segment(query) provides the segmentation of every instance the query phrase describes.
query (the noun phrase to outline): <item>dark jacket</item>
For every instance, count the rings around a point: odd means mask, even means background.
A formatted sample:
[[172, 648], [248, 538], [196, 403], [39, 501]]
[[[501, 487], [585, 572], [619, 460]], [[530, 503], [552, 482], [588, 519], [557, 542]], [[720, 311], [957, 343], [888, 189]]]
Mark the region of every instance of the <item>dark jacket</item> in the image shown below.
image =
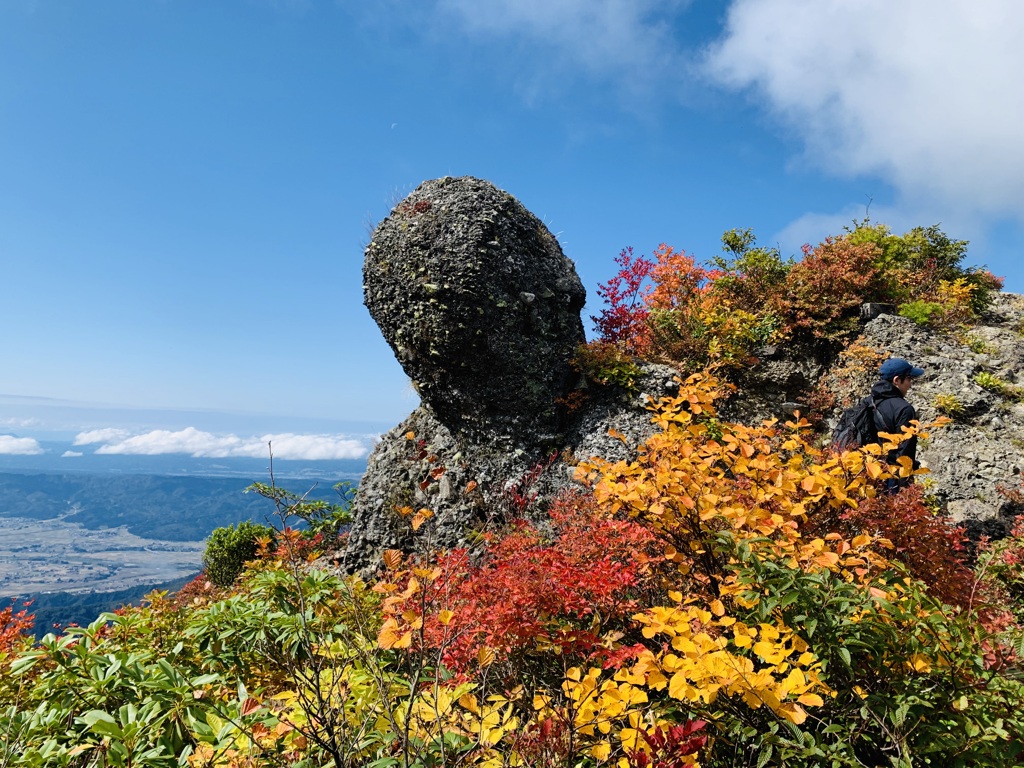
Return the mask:
[[[904, 399], [902, 393], [891, 381], [881, 381], [872, 386], [871, 395], [875, 400], [877, 412], [880, 418], [879, 431], [900, 434], [902, 426], [909, 426], [911, 421], [917, 418], [916, 409]], [[919, 468], [919, 463], [916, 459], [917, 437], [915, 436], [902, 442], [898, 447], [887, 454], [887, 461], [893, 465], [900, 456], [909, 456], [912, 460], [914, 469]]]

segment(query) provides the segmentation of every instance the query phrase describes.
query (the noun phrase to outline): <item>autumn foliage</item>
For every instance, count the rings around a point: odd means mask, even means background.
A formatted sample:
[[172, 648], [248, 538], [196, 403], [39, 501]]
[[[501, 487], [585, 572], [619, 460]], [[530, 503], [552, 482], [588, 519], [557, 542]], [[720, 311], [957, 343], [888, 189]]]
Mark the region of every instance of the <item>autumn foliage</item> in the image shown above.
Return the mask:
[[[540, 510], [531, 473], [512, 484], [499, 503], [503, 527], [486, 534], [468, 534], [466, 548], [436, 552], [427, 547], [434, 509], [395, 504], [395, 524], [406, 525], [417, 554], [386, 550], [381, 569], [370, 582], [336, 571], [329, 556], [350, 520], [345, 506], [320, 507], [271, 486], [256, 487], [280, 513], [276, 536], [255, 539], [222, 587], [201, 578], [174, 597], [162, 594], [32, 646], [20, 637], [31, 621], [25, 610], [0, 612], [0, 766], [315, 767], [660, 768], [747, 766], [1000, 766], [1024, 764], [1024, 649], [1023, 526], [1004, 542], [983, 543], [972, 565], [962, 547], [962, 533], [935, 514], [919, 483], [894, 494], [882, 492], [888, 479], [913, 480], [911, 465], [888, 466], [883, 444], [838, 453], [824, 449], [807, 419], [746, 425], [728, 422], [717, 409], [730, 386], [715, 374], [745, 363], [757, 345], [790, 337], [832, 344], [845, 335], [858, 301], [869, 298], [946, 300], [947, 311], [977, 311], [985, 280], [959, 269], [960, 246], [932, 229], [896, 237], [883, 228], [862, 227], [809, 249], [798, 264], [786, 263], [745, 231], [726, 233], [727, 256], [705, 265], [666, 245], [649, 260], [623, 251], [618, 275], [599, 291], [609, 304], [596, 321], [605, 339], [579, 362], [596, 381], [631, 389], [637, 376], [633, 355], [668, 360], [681, 370], [678, 394], [649, 404], [655, 433], [618, 462], [582, 457], [575, 468], [578, 489]], [[844, 365], [874, 365], [870, 351], [853, 347]], [[425, 442], [409, 432], [409, 446], [429, 459]], [[941, 422], [914, 427], [922, 436]]]
[[984, 269], [961, 267], [967, 243], [951, 240], [936, 227], [918, 228], [898, 236], [885, 227], [864, 220], [841, 236], [829, 237], [817, 245], [804, 245], [799, 261], [784, 261], [776, 250], [758, 247], [750, 230], [733, 230], [722, 236], [726, 253], [705, 263], [666, 244], [659, 245], [652, 257], [634, 255], [632, 249], [625, 249], [616, 261], [620, 271], [597, 291], [606, 304], [593, 319], [601, 341], [615, 344], [628, 354], [667, 361], [691, 372], [712, 364], [723, 370], [746, 365], [760, 346], [784, 340], [842, 345], [854, 333], [861, 303], [877, 302], [899, 306], [901, 313], [950, 332], [974, 321], [1003, 283]]
[[13, 650], [17, 645], [25, 640], [34, 623], [34, 617], [28, 613], [29, 603], [25, 603], [16, 611], [19, 606], [14, 603], [0, 610], [0, 656]]

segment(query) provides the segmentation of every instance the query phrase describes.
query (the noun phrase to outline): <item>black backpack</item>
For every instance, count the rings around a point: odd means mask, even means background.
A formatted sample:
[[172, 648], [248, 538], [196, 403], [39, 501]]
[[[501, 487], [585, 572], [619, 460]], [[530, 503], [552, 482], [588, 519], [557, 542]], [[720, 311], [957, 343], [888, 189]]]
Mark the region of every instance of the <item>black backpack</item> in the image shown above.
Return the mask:
[[841, 451], [876, 443], [880, 442], [878, 435], [879, 431], [889, 431], [883, 423], [881, 416], [878, 412], [875, 401], [871, 396], [867, 396], [856, 404], [844, 411], [833, 433], [831, 445], [834, 450]]

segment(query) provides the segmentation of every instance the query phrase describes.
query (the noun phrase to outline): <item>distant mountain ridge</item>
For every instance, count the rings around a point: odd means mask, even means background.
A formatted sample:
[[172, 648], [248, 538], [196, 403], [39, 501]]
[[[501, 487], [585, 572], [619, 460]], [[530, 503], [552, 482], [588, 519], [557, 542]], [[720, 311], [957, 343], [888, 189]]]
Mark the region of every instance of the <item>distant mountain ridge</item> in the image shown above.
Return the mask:
[[[267, 478], [172, 476], [165, 475], [35, 472], [0, 472], [0, 517], [46, 520], [58, 519], [94, 530], [124, 526], [131, 533], [139, 537], [169, 541], [200, 541], [215, 528], [248, 520], [260, 521], [275, 511], [263, 497], [243, 492], [254, 481], [267, 482]], [[309, 491], [312, 498], [335, 499], [334, 482], [329, 480], [317, 483], [303, 481], [285, 482], [286, 487], [299, 492]]]

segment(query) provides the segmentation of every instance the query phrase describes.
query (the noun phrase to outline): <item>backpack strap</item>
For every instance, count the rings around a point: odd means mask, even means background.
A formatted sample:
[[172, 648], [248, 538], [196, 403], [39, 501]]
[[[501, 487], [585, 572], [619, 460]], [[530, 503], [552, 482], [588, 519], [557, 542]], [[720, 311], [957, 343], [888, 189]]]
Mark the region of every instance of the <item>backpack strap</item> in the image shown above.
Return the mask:
[[876, 432], [881, 433], [881, 432], [892, 433], [893, 429], [887, 424], [885, 419], [878, 407], [878, 402], [870, 395], [865, 399], [870, 402], [870, 406], [873, 416]]

